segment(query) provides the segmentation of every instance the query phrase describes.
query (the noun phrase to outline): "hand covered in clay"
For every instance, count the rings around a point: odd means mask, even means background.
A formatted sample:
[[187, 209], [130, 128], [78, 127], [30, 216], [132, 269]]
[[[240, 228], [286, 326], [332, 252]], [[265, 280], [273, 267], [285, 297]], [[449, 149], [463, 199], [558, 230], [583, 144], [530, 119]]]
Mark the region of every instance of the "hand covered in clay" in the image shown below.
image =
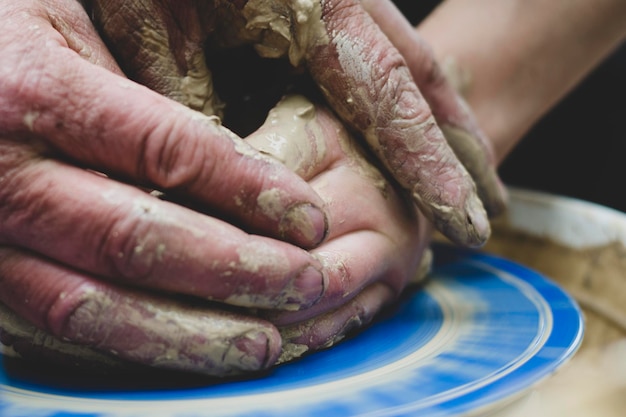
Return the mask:
[[430, 267], [430, 252], [425, 252], [429, 242], [431, 230], [428, 222], [408, 200], [394, 182], [389, 181], [370, 160], [360, 145], [330, 110], [321, 105], [315, 105], [301, 95], [285, 97], [270, 113], [264, 125], [246, 140], [256, 148], [280, 161], [307, 180], [327, 204], [329, 212], [329, 237], [323, 244], [310, 251], [323, 263], [328, 282], [325, 293], [319, 301], [310, 308], [291, 312], [273, 312], [260, 314], [278, 326], [283, 337], [283, 352], [281, 360], [289, 360], [305, 352], [331, 346], [343, 338], [350, 331], [367, 325], [382, 308], [398, 298], [408, 284], [422, 279]]
[[497, 159], [494, 153], [493, 144], [484, 134], [463, 98], [459, 95], [438, 64], [430, 47], [419, 35], [391, 0], [361, 0], [361, 5], [369, 14], [377, 25], [381, 29], [404, 58], [414, 80], [420, 88], [447, 140], [457, 156], [463, 163], [477, 185], [478, 194], [490, 214], [496, 215], [505, 209], [505, 191], [496, 173]]
[[[327, 219], [321, 208], [324, 202], [303, 179], [278, 162], [261, 154], [211, 118], [191, 110], [125, 78], [101, 42], [82, 6], [74, 0], [0, 2], [0, 52], [0, 301], [18, 315], [55, 336], [117, 354], [126, 359], [158, 366], [199, 369], [215, 374], [261, 369], [274, 362], [280, 351], [280, 336], [269, 323], [243, 316], [180, 305], [139, 289], [183, 294], [247, 307], [295, 310], [315, 304], [325, 289], [320, 261], [300, 247], [314, 247], [324, 239]], [[247, 232], [222, 220], [160, 199], [126, 182], [184, 197], [217, 215], [225, 214]], [[280, 239], [249, 235], [250, 230]]]
[[[482, 245], [489, 235], [489, 224], [481, 199], [490, 213], [496, 214], [504, 208], [504, 190], [497, 177], [490, 148], [463, 102], [442, 76], [429, 49], [422, 42], [412, 56], [411, 68], [422, 91], [415, 84], [404, 59], [357, 0], [210, 0], [200, 2], [93, 0], [93, 15], [108, 44], [128, 75], [152, 88], [197, 110], [212, 114], [220, 111], [221, 105], [214, 91], [209, 69], [214, 63], [205, 52], [247, 44], [253, 45], [261, 57], [287, 56], [293, 67], [305, 67], [315, 80], [330, 105], [346, 124], [360, 133], [378, 159], [406, 191], [429, 220], [454, 242], [470, 246]], [[473, 178], [478, 185], [479, 200]]]
[[[285, 97], [270, 113], [264, 125], [246, 139], [249, 144], [284, 164], [311, 184], [328, 206], [330, 233], [327, 240], [311, 252], [324, 268], [326, 290], [320, 300], [309, 308], [296, 311], [256, 310], [257, 319], [205, 307], [188, 298], [185, 305], [116, 288], [104, 283], [93, 283], [86, 278], [53, 265], [45, 265], [43, 260], [22, 261], [24, 254], [4, 252], [5, 261], [0, 264], [5, 268], [15, 265], [16, 276], [23, 276], [28, 266], [36, 273], [35, 280], [46, 282], [48, 291], [55, 295], [64, 290], [55, 281], [99, 292], [98, 299], [86, 299], [59, 332], [56, 316], [63, 313], [63, 302], [52, 306], [53, 327], [48, 327], [49, 331], [74, 340], [74, 336], [99, 338], [92, 348], [77, 346], [57, 339], [27, 324], [0, 308], [0, 322], [10, 323], [10, 331], [4, 332], [9, 344], [25, 346], [36, 355], [50, 354], [76, 362], [76, 354], [85, 360], [111, 368], [123, 365], [100, 352], [117, 338], [116, 347], [124, 359], [134, 359], [138, 355], [147, 356], [152, 349], [163, 354], [160, 344], [165, 342], [152, 335], [162, 328], [179, 336], [178, 344], [169, 344], [170, 353], [149, 364], [153, 366], [216, 374], [216, 364], [197, 360], [223, 352], [228, 345], [226, 359], [233, 362], [241, 352], [257, 350], [259, 359], [264, 357], [263, 367], [296, 358], [307, 352], [328, 347], [341, 340], [348, 332], [367, 325], [381, 309], [396, 299], [408, 284], [423, 277], [429, 266], [429, 258], [424, 252], [429, 242], [430, 228], [426, 220], [391, 182], [370, 162], [360, 146], [331, 112], [301, 96]], [[262, 356], [261, 341], [274, 343], [279, 332], [268, 321], [277, 326], [282, 337], [282, 354]], [[244, 356], [249, 371], [261, 365]], [[226, 327], [217, 332], [210, 330], [211, 325], [220, 323]], [[229, 345], [222, 340], [226, 331], [234, 338]], [[179, 335], [187, 331], [191, 333], [186, 338]], [[30, 302], [38, 302], [36, 292]], [[65, 299], [76, 295], [68, 291]], [[101, 341], [104, 330], [108, 337]], [[193, 332], [206, 331], [201, 335]], [[268, 349], [274, 351], [273, 344]]]

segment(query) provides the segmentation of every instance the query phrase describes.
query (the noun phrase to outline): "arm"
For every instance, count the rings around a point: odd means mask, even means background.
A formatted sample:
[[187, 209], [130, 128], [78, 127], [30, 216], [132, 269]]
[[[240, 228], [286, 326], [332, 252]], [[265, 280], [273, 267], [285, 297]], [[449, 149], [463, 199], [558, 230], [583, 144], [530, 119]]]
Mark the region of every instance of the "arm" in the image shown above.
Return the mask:
[[619, 0], [534, 1], [498, 0], [483, 0], [471, 2], [447, 0], [418, 27], [419, 33], [431, 44], [440, 62], [452, 61], [467, 81], [467, 85], [462, 86], [463, 93], [480, 122], [481, 126], [494, 143], [498, 159], [502, 160], [524, 133], [549, 109], [574, 87], [584, 76], [626, 39], [626, 2]]

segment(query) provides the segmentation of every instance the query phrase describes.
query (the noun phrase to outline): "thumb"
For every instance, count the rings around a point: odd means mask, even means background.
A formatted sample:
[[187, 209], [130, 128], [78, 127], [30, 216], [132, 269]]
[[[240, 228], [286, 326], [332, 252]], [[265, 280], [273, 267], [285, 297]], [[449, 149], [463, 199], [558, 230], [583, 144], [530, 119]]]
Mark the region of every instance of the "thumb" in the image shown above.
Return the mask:
[[[322, 201], [308, 184], [284, 166], [260, 154], [212, 118], [191, 110], [87, 60], [68, 47], [68, 43], [48, 18], [27, 15], [8, 21], [4, 31], [16, 34], [23, 33], [23, 27], [39, 27], [24, 45], [10, 42], [4, 50], [0, 71], [6, 74], [0, 87], [0, 130], [43, 139], [67, 156], [89, 167], [105, 173], [128, 178], [134, 183], [144, 183], [158, 189], [184, 195], [232, 217], [252, 231], [283, 238], [306, 247], [316, 246], [325, 238], [327, 223]], [[25, 53], [24, 47], [35, 52]]]

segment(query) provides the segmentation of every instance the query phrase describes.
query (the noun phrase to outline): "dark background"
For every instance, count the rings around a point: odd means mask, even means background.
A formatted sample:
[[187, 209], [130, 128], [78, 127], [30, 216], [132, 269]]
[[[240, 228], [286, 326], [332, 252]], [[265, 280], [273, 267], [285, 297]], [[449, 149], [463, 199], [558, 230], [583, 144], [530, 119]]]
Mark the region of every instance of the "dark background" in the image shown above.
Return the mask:
[[[622, 187], [622, 181], [626, 181], [626, 165], [624, 159], [626, 155], [626, 46], [625, 43], [549, 113], [535, 125], [500, 167], [500, 174], [505, 184], [564, 195], [594, 202], [626, 212], [626, 192]], [[440, 2], [431, 0], [396, 0], [398, 7], [416, 24]]]

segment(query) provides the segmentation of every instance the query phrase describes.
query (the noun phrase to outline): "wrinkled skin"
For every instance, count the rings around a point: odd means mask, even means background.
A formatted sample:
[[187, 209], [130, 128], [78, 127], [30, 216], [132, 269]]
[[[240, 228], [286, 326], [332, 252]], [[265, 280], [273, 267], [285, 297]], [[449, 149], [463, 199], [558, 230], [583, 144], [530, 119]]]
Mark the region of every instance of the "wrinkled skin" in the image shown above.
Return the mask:
[[[429, 242], [430, 227], [423, 215], [416, 210], [395, 184], [391, 182], [368, 160], [360, 146], [330, 111], [318, 105], [313, 115], [309, 109], [313, 108], [303, 97], [288, 97], [282, 100], [261, 129], [247, 139], [255, 147], [279, 159], [309, 182], [329, 206], [330, 233], [327, 241], [312, 251], [322, 263], [328, 276], [328, 284], [322, 298], [312, 307], [294, 312], [273, 312], [263, 315], [279, 326], [283, 337], [283, 361], [306, 351], [330, 346], [343, 338], [348, 331], [365, 326], [386, 305], [395, 300], [409, 283], [422, 279], [430, 259], [422, 255]], [[285, 127], [271, 121], [300, 120], [304, 118], [308, 121], [298, 129]], [[277, 144], [277, 138], [287, 138], [295, 143], [283, 145], [290, 150], [285, 152]], [[279, 119], [271, 116], [280, 111], [283, 117]]]
[[[347, 124], [361, 133], [371, 149], [394, 178], [412, 197], [417, 206], [440, 231], [456, 243], [469, 246], [480, 246], [489, 236], [489, 223], [468, 169], [479, 185], [479, 193], [488, 211], [495, 215], [503, 210], [506, 196], [497, 176], [491, 150], [463, 101], [448, 84], [435, 62], [432, 52], [421, 42], [417, 51], [412, 51], [411, 72], [403, 57], [379, 29], [357, 0], [325, 0], [318, 2], [319, 17], [314, 12], [305, 24], [298, 24], [298, 9], [291, 0], [268, 1], [266, 7], [256, 0], [229, 1], [225, 0], [182, 1], [150, 0], [127, 2], [120, 0], [93, 0], [93, 15], [109, 46], [131, 77], [163, 94], [199, 110], [212, 114], [221, 108], [210, 81], [210, 63], [203, 48], [231, 47], [242, 44], [253, 44], [261, 55], [275, 58], [284, 55], [295, 65], [305, 65], [331, 106]], [[374, 17], [388, 15], [394, 4], [388, 3], [382, 11], [369, 5]], [[465, 166], [458, 161], [446, 138]], [[274, 19], [264, 18], [270, 10]], [[414, 76], [423, 93], [414, 84]]]
[[[325, 280], [319, 260], [301, 248], [318, 246], [327, 233], [327, 215], [322, 209], [324, 202], [305, 181], [281, 164], [261, 154], [214, 121], [125, 78], [99, 38], [82, 7], [75, 0], [0, 2], [0, 21], [3, 29], [0, 39], [0, 231], [0, 301], [32, 323], [56, 336], [133, 356], [123, 337], [106, 339], [107, 326], [117, 326], [124, 336], [138, 323], [104, 322], [105, 328], [90, 335], [81, 330], [94, 306], [101, 306], [103, 316], [116, 317], [118, 303], [136, 311], [155, 305], [157, 321], [186, 313], [159, 307], [147, 295], [135, 303], [136, 295], [128, 296], [122, 285], [180, 293], [251, 307], [294, 310], [314, 304], [324, 291]], [[256, 330], [260, 337], [248, 338], [241, 355], [230, 362], [208, 366], [204, 371], [219, 374], [237, 369], [251, 370], [270, 365], [280, 352], [280, 336], [267, 322]], [[245, 231], [222, 220], [160, 199], [127, 182], [183, 196], [217, 215], [227, 212]], [[218, 312], [217, 318], [193, 330], [194, 335], [211, 333], [224, 326]], [[226, 350], [242, 336], [216, 332]], [[156, 325], [154, 337], [169, 339], [164, 345], [181, 342]], [[213, 364], [216, 353], [207, 352], [192, 362]], [[267, 192], [276, 197], [269, 209], [258, 203]], [[158, 353], [141, 354], [136, 360], [152, 363]], [[234, 320], [249, 328], [250, 318], [237, 316]], [[278, 240], [248, 233], [255, 232], [284, 239]]]
[[[220, 375], [262, 369], [274, 363], [281, 353], [281, 338], [272, 322], [281, 327], [284, 345], [297, 346], [292, 352], [324, 347], [340, 339], [347, 330], [365, 323], [388, 301], [394, 299], [410, 279], [419, 262], [427, 231], [389, 183], [384, 186], [392, 197], [381, 201], [370, 177], [344, 176], [346, 165], [354, 168], [354, 156], [336, 151], [316, 163], [319, 176], [327, 169], [335, 189], [316, 184], [319, 195], [285, 166], [258, 153], [218, 123], [125, 79], [77, 4], [71, 1], [21, 3], [0, 5], [3, 59], [0, 65], [0, 182], [0, 216], [0, 300], [22, 317], [56, 337], [117, 354], [124, 359], [156, 366]], [[241, 313], [226, 313], [203, 305], [191, 307], [129, 289], [127, 285], [185, 294], [269, 312], [260, 320]], [[217, 216], [212, 217], [156, 198], [113, 178], [167, 192]], [[247, 234], [243, 230], [258, 232], [306, 247], [314, 247], [330, 236], [313, 254], [277, 240]], [[339, 125], [320, 111], [321, 125], [333, 125], [326, 140], [337, 140]], [[368, 200], [367, 219], [362, 212], [346, 216], [355, 199]], [[194, 323], [185, 335], [170, 332], [164, 323]], [[269, 209], [258, 203], [266, 195], [278, 196]], [[173, 360], [162, 353], [173, 349], [189, 360]], [[129, 345], [128, 335], [142, 334], [143, 344]], [[242, 230], [217, 218], [225, 212]], [[344, 189], [370, 190], [352, 197]], [[216, 330], [236, 325], [234, 334]], [[297, 173], [315, 183], [310, 171]], [[24, 43], [23, 30], [33, 32]], [[83, 167], [108, 174], [97, 175]], [[327, 149], [337, 149], [341, 140]]]
[[447, 140], [476, 183], [479, 196], [488, 212], [494, 216], [504, 211], [506, 202], [506, 192], [495, 171], [497, 163], [492, 144], [482, 131], [462, 97], [454, 92], [454, 88], [444, 75], [429, 47], [402, 14], [390, 0], [361, 0], [361, 4], [405, 59], [415, 82], [420, 88]]
[[[405, 287], [415, 280], [428, 241], [429, 229], [426, 221], [398, 191], [365, 157], [352, 137], [331, 113], [301, 97], [290, 97], [283, 100], [271, 114], [266, 124], [246, 140], [254, 146], [280, 160], [310, 183], [329, 207], [330, 232], [327, 241], [311, 252], [324, 266], [328, 284], [323, 296], [313, 307], [293, 312], [267, 311], [259, 313], [266, 321], [195, 306], [191, 307], [154, 297], [140, 296], [125, 289], [93, 280], [53, 265], [40, 270], [35, 266], [43, 260], [23, 261], [24, 254], [5, 253], [6, 260], [0, 263], [3, 291], [46, 282], [46, 297], [57, 302], [45, 310], [44, 328], [55, 336], [95, 347], [99, 351], [117, 350], [118, 357], [152, 366], [221, 375], [236, 371], [262, 369], [274, 363], [278, 359], [275, 342], [281, 339], [271, 321], [281, 330], [283, 350], [280, 361], [290, 360], [306, 352], [330, 346], [343, 338], [347, 332], [365, 325], [386, 305], [397, 298]], [[272, 123], [271, 115], [280, 111], [284, 120], [301, 120], [295, 129]], [[276, 144], [289, 136], [300, 139], [289, 142], [286, 154]], [[161, 358], [168, 347], [182, 353], [179, 358]], [[13, 296], [41, 297], [39, 290]], [[225, 363], [216, 362], [223, 351], [230, 352]], [[210, 326], [228, 323], [226, 328], [215, 333]], [[268, 342], [270, 352], [261, 351], [259, 340]], [[68, 286], [81, 289], [61, 297]], [[103, 361], [95, 352], [88, 352], [92, 361]], [[12, 277], [24, 285], [8, 286]], [[67, 311], [67, 303], [78, 305], [75, 311]], [[180, 332], [160, 331], [160, 325], [164, 330], [181, 327]], [[14, 274], [8, 277], [5, 271], [12, 268]], [[35, 274], [27, 274], [29, 265]], [[229, 336], [231, 343], [222, 342]], [[203, 358], [198, 352], [208, 352]]]

